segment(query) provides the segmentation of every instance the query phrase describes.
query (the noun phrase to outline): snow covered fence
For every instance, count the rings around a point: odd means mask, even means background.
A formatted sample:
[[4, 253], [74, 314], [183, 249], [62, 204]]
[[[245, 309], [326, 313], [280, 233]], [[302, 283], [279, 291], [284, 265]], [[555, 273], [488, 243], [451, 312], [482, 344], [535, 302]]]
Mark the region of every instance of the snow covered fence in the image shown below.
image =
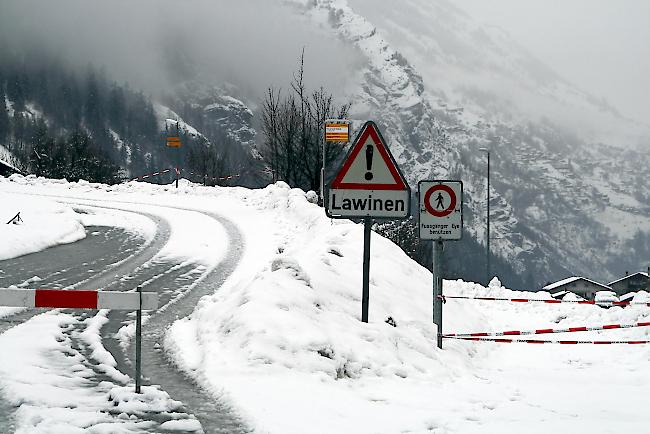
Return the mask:
[[158, 307], [158, 294], [149, 292], [130, 292], [83, 290], [39, 289], [8, 289], [2, 288], [0, 292], [0, 306], [36, 308], [77, 308], [82, 309], [153, 310]]
[[205, 180], [211, 180], [215, 181], [226, 180], [234, 179], [239, 177], [242, 176], [238, 174], [220, 177], [209, 177], [206, 175], [202, 175], [198, 173], [192, 172], [188, 172], [188, 174], [193, 175], [200, 177], [201, 177]]
[[[128, 182], [134, 181], [138, 181], [146, 179], [151, 177], [156, 176], [167, 173], [175, 169], [173, 168], [168, 168], [170, 169], [165, 169], [160, 171], [145, 175], [130, 179]], [[178, 170], [177, 173], [178, 175]]]
[[[579, 326], [560, 328], [544, 328], [529, 330], [515, 330], [492, 332], [450, 333], [439, 335], [441, 338], [499, 343], [557, 344], [592, 344], [596, 345], [611, 344], [649, 344], [650, 340], [543, 340], [502, 338], [506, 336], [537, 335], [541, 334], [570, 333], [646, 327], [650, 327], [650, 322], [638, 322], [626, 324], [621, 323], [587, 326]], [[491, 301], [502, 301], [514, 303], [536, 303], [555, 304], [570, 303], [586, 305], [611, 306], [622, 306], [633, 305], [650, 306], [649, 302], [629, 301], [624, 302], [612, 301], [603, 302], [586, 300], [562, 299], [540, 299], [493, 297], [469, 296], [457, 295], [447, 296], [438, 297], [444, 302], [448, 299], [457, 299]]]
[[[176, 175], [180, 176], [182, 169], [174, 168], [170, 168], [162, 170], [156, 172], [133, 178], [125, 182], [140, 181], [152, 177], [161, 175], [175, 170]], [[242, 175], [236, 173], [235, 175], [231, 175], [220, 177], [211, 177], [203, 176], [203, 179], [220, 181], [221, 180], [228, 180], [238, 178]], [[193, 172], [186, 172], [190, 175], [193, 175], [201, 177], [203, 175]]]

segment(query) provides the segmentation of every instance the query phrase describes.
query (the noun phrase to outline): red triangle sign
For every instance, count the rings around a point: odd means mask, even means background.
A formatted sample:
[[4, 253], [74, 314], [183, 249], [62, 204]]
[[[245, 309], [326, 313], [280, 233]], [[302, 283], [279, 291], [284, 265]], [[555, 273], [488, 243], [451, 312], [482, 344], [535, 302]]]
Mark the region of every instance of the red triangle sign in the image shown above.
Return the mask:
[[405, 191], [409, 189], [392, 156], [388, 150], [375, 122], [367, 121], [364, 125], [355, 140], [342, 166], [330, 186], [331, 189], [350, 190], [390, 190]]

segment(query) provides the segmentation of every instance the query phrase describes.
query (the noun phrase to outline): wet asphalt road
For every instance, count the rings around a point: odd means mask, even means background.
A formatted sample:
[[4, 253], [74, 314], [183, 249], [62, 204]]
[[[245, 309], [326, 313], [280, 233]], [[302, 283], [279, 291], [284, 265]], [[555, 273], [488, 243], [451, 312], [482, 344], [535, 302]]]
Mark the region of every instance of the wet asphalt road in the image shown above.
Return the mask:
[[[192, 264], [177, 264], [164, 261], [154, 257], [169, 239], [170, 227], [166, 221], [152, 214], [140, 213], [154, 220], [158, 229], [152, 242], [146, 244], [142, 238], [117, 228], [87, 227], [87, 238], [76, 243], [54, 247], [44, 251], [0, 262], [0, 287], [19, 285], [37, 275], [40, 280], [26, 284], [25, 287], [56, 287], [99, 288], [107, 290], [131, 290], [140, 285], [144, 291], [157, 291], [160, 295], [160, 307], [176, 297], [175, 302], [166, 309], [153, 313], [143, 328], [143, 364], [144, 384], [157, 384], [173, 398], [182, 402], [187, 415], [172, 415], [176, 418], [197, 417], [206, 433], [242, 433], [250, 431], [225, 403], [203, 390], [191, 379], [176, 370], [160, 347], [166, 328], [175, 320], [189, 315], [200, 298], [215, 291], [235, 269], [243, 250], [242, 238], [235, 225], [220, 216], [205, 213], [223, 225], [230, 239], [230, 252], [216, 268], [208, 273], [203, 266]], [[128, 375], [133, 376], [132, 357], [135, 348], [132, 343], [125, 353], [114, 335], [121, 327], [134, 321], [132, 312], [112, 311], [101, 333], [104, 346], [112, 353], [118, 364], [118, 369]], [[75, 343], [75, 337], [85, 329], [84, 321], [92, 312], [75, 312], [80, 322], [65, 333], [70, 333], [75, 349], [87, 357], [90, 366], [95, 365], [84, 343]], [[12, 432], [14, 426], [11, 416], [16, 409], [0, 400], [0, 432]], [[0, 333], [40, 313], [40, 311], [26, 311], [0, 321]], [[100, 370], [95, 369], [95, 377], [91, 383], [97, 384], [110, 379]], [[148, 415], [153, 423], [149, 432], [157, 432], [156, 426], [169, 419]], [[119, 208], [119, 204], [103, 204], [97, 207]], [[84, 207], [91, 206], [84, 200]]]

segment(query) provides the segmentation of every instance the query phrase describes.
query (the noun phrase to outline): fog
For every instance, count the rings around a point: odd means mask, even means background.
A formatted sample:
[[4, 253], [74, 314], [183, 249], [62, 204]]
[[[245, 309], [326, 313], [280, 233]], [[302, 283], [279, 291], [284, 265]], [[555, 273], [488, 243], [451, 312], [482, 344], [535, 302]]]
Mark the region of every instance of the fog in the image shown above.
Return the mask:
[[650, 104], [646, 103], [650, 89], [650, 52], [650, 2], [646, 0], [626, 0], [622, 1], [600, 0], [458, 0], [455, 4], [465, 10], [474, 18], [484, 23], [501, 27], [532, 53], [560, 74], [581, 88], [597, 96], [604, 96], [624, 115], [648, 124], [650, 117]]
[[187, 0], [174, 2], [169, 0], [108, 1], [88, 0], [0, 0], [0, 43], [17, 50], [38, 48], [46, 53], [62, 58], [74, 68], [85, 69], [89, 63], [106, 70], [109, 77], [119, 82], [127, 81], [134, 87], [154, 94], [184, 80], [198, 78], [219, 85], [226, 82], [236, 85], [247, 97], [258, 98], [269, 85], [287, 87], [297, 66], [301, 51], [305, 49], [305, 70], [308, 83], [314, 86], [322, 85], [336, 93], [353, 67], [355, 54], [323, 29], [318, 28], [297, 13], [292, 13], [286, 2], [258, 0], [232, 1]]

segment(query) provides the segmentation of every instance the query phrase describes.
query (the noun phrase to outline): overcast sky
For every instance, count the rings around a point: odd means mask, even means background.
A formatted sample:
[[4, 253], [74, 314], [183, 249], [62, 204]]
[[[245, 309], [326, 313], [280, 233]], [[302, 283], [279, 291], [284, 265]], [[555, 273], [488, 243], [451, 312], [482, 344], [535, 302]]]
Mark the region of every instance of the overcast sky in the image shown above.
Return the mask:
[[454, 4], [462, 8], [479, 21], [501, 27], [533, 54], [568, 80], [596, 96], [603, 96], [625, 116], [650, 124], [650, 0], [454, 0]]

